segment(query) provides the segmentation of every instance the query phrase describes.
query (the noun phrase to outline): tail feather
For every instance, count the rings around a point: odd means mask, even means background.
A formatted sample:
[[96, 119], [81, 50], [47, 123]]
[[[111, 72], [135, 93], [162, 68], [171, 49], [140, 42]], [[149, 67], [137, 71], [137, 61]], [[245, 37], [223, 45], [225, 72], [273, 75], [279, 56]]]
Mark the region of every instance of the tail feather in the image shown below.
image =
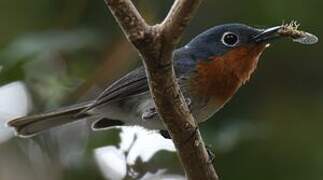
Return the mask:
[[85, 115], [81, 117], [79, 114], [81, 112], [93, 103], [89, 102], [85, 102], [87, 103], [84, 103], [72, 106], [59, 109], [60, 110], [53, 111], [46, 113], [28, 116], [23, 117], [12, 120], [8, 122], [8, 126], [15, 128], [17, 135], [21, 136], [22, 137], [29, 137], [35, 135], [40, 132], [48, 129], [54, 127], [73, 122], [85, 117], [87, 116]]

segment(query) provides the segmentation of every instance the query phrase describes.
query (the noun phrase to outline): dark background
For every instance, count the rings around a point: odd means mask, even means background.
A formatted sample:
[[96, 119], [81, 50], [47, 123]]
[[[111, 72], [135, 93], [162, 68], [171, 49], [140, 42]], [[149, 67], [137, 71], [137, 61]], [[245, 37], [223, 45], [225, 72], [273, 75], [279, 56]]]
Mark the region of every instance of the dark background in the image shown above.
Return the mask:
[[[322, 42], [310, 47], [285, 40], [274, 42], [263, 55], [256, 72], [249, 83], [238, 91], [235, 97], [218, 113], [210, 120], [200, 126], [205, 142], [215, 148], [216, 156], [216, 168], [223, 180], [235, 180], [240, 179], [253, 180], [305, 180], [319, 180], [323, 178], [323, 144], [321, 140], [323, 133], [323, 75]], [[31, 93], [34, 104], [33, 112], [43, 111], [88, 98], [95, 95], [112, 81], [141, 63], [135, 51], [126, 41], [115, 21], [102, 0], [0, 0], [0, 63], [3, 67], [0, 76], [1, 85], [18, 80], [24, 81]], [[258, 27], [266, 27], [280, 25], [284, 22], [295, 20], [301, 23], [301, 28], [321, 37], [323, 32], [322, 15], [323, 1], [315, 0], [254, 0], [246, 1], [224, 0], [205, 0], [187, 29], [181, 44], [183, 45], [200, 32], [215, 25], [232, 22], [239, 22]], [[57, 179], [102, 179], [101, 175], [92, 159], [91, 153], [93, 148], [117, 142], [118, 130], [109, 132], [91, 133], [89, 139], [84, 140], [85, 152], [77, 166], [60, 167], [60, 163], [55, 163], [59, 152], [49, 144], [48, 136], [36, 137], [31, 143], [47, 144], [40, 151], [48, 152], [52, 160], [43, 166], [44, 171], [49, 169], [55, 175], [57, 168]], [[23, 152], [28, 150], [30, 140], [13, 139], [0, 145], [0, 169], [19, 174], [24, 178], [25, 170], [20, 164], [33, 165]], [[162, 20], [173, 2], [169, 0], [136, 0], [135, 2], [147, 21], [153, 24]], [[168, 164], [177, 161], [176, 156], [170, 156]], [[33, 177], [33, 171], [41, 171], [35, 167], [29, 173]], [[180, 168], [174, 168], [177, 173]]]

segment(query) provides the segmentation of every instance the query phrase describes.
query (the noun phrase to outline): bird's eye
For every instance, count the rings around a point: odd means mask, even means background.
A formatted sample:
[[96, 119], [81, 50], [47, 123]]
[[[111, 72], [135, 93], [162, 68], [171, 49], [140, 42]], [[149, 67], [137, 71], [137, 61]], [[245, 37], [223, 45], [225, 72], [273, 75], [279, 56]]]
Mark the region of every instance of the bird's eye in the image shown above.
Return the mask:
[[225, 32], [227, 33], [224, 33], [221, 40], [223, 44], [229, 47], [232, 47], [236, 45], [239, 41], [239, 40], [238, 36], [234, 33], [230, 32]]

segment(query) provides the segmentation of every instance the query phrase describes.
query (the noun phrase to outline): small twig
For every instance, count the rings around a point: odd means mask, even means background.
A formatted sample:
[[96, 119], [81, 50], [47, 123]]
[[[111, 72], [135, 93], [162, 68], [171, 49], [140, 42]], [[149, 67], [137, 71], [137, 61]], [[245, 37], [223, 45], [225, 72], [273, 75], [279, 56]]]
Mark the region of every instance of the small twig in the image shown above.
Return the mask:
[[110, 10], [113, 14], [116, 19], [118, 19], [119, 26], [123, 29], [124, 33], [127, 37], [133, 44], [137, 44], [141, 42], [145, 37], [144, 34], [145, 34], [145, 30], [150, 29], [147, 27], [149, 27], [136, 8], [130, 0], [105, 0], [106, 3]]
[[162, 23], [161, 26], [162, 27], [164, 32], [167, 37], [167, 39], [171, 41], [172, 42], [168, 44], [176, 45], [180, 39], [181, 35], [182, 35], [185, 28], [191, 20], [198, 6], [200, 5], [201, 1], [191, 1], [190, 3], [186, 3], [188, 2], [184, 0], [177, 0], [173, 5], [167, 16]]

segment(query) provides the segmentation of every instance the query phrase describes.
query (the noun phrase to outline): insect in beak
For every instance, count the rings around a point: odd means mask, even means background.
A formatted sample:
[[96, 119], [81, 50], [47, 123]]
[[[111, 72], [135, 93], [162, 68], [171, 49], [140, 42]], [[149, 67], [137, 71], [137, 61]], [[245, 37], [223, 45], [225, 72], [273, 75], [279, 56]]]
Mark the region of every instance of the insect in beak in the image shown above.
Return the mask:
[[314, 44], [318, 42], [318, 38], [314, 35], [310, 33], [304, 31], [298, 30], [299, 26], [300, 25], [295, 22], [297, 21], [292, 21], [292, 22], [288, 24], [284, 24], [280, 26], [277, 26], [262, 30], [260, 30], [260, 33], [254, 36], [251, 40], [257, 43], [264, 43], [268, 42], [272, 40], [286, 37], [288, 38], [292, 38], [294, 42], [297, 42], [302, 44], [309, 45]]

